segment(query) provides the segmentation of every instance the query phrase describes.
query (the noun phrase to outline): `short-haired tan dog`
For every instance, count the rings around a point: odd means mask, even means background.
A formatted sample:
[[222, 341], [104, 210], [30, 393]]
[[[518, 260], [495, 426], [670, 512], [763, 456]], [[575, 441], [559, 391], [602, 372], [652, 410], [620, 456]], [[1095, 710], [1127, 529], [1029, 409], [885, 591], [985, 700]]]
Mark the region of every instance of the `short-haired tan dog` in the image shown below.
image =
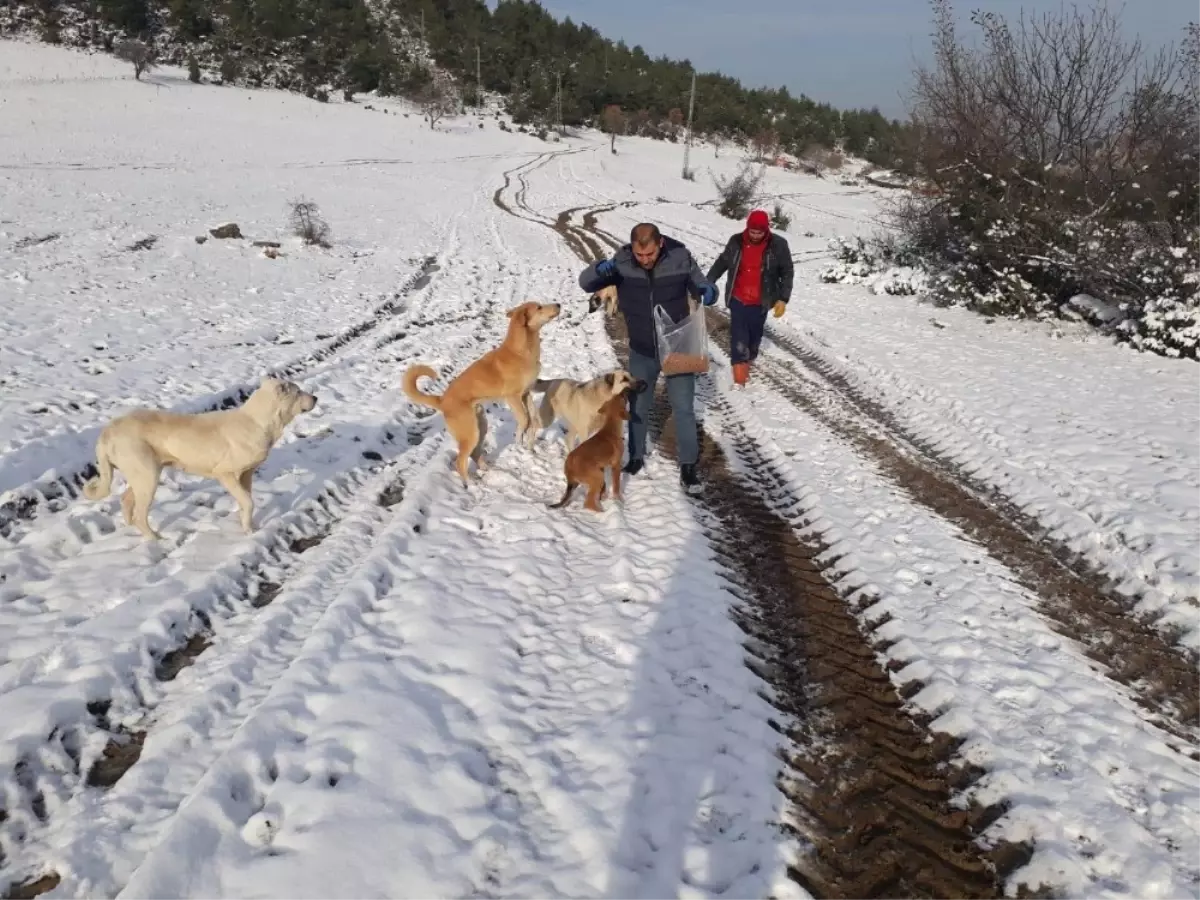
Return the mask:
[[425, 393], [418, 388], [417, 382], [420, 377], [437, 378], [437, 372], [429, 366], [420, 364], [409, 367], [403, 375], [402, 390], [412, 402], [442, 411], [448, 429], [457, 441], [458, 449], [456, 468], [464, 484], [468, 483], [469, 460], [474, 460], [479, 473], [487, 468], [481, 452], [488, 423], [480, 405], [486, 401], [504, 400], [512, 410], [517, 422], [519, 434], [531, 445], [534, 438], [528, 395], [540, 371], [540, 329], [560, 314], [561, 305], [527, 302], [508, 311], [509, 323], [506, 336], [500, 346], [487, 352], [456, 377], [441, 396]]
[[617, 312], [618, 294], [616, 285], [608, 285], [601, 288], [589, 297], [589, 313], [594, 312], [603, 306], [605, 314], [608, 318], [614, 318]]
[[584, 382], [567, 379], [537, 380], [532, 389], [544, 392], [538, 418], [540, 428], [548, 428], [555, 420], [561, 420], [567, 424], [566, 445], [569, 451], [596, 431], [602, 423], [601, 410], [608, 399], [631, 392], [639, 393], [647, 389], [646, 382], [634, 379], [626, 370], [616, 370]]
[[83, 486], [83, 493], [89, 500], [100, 500], [111, 493], [114, 469], [120, 471], [129, 483], [120, 500], [125, 523], [135, 525], [147, 539], [156, 540], [161, 536], [150, 527], [148, 516], [163, 468], [173, 467], [194, 475], [216, 479], [232, 495], [239, 507], [243, 532], [252, 533], [253, 502], [251, 488], [253, 473], [265, 460], [289, 423], [300, 413], [312, 411], [318, 399], [291, 382], [267, 376], [241, 407], [195, 414], [183, 414], [157, 410], [137, 410], [113, 419], [100, 433], [96, 446], [98, 475]]
[[567, 481], [566, 491], [558, 503], [549, 505], [553, 509], [563, 508], [570, 500], [576, 488], [582, 483], [588, 488], [584, 508], [597, 512], [602, 512], [599, 502], [606, 494], [605, 469], [611, 470], [614, 499], [621, 500], [621, 465], [624, 452], [624, 424], [629, 418], [627, 398], [622, 394], [609, 399], [601, 409], [602, 423], [598, 431], [568, 454], [564, 464], [564, 471]]

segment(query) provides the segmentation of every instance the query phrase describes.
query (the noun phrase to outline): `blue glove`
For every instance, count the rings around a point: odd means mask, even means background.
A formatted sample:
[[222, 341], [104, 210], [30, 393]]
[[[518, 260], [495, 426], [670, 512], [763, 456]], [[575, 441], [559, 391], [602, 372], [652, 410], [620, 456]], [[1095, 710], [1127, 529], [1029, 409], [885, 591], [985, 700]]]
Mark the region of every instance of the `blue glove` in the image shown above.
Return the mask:
[[608, 279], [616, 274], [616, 264], [614, 260], [610, 259], [606, 259], [597, 263], [595, 267], [595, 271], [598, 277]]
[[716, 286], [710, 283], [707, 283], [700, 286], [700, 294], [702, 302], [704, 306], [713, 306], [717, 301], [718, 295], [718, 291]]

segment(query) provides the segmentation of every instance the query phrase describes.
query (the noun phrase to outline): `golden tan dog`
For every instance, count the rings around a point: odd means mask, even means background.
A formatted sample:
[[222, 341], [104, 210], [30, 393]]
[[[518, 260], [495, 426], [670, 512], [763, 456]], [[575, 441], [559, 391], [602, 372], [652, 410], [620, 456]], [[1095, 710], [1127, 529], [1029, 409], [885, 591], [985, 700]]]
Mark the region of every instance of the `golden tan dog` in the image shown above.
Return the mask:
[[595, 292], [589, 299], [589, 312], [594, 312], [603, 306], [606, 316], [610, 318], [615, 317], [617, 310], [617, 289], [615, 285], [608, 285]]
[[625, 370], [617, 370], [584, 382], [568, 379], [536, 380], [532, 390], [544, 392], [539, 413], [539, 428], [547, 428], [556, 420], [563, 420], [567, 425], [566, 444], [569, 451], [596, 431], [602, 423], [601, 409], [610, 398], [631, 392], [640, 393], [648, 387], [644, 381], [636, 380]]
[[621, 500], [621, 465], [625, 441], [624, 422], [629, 419], [627, 398], [622, 394], [610, 398], [601, 409], [602, 423], [599, 430], [567, 455], [564, 465], [567, 487], [562, 499], [556, 504], [551, 504], [549, 508], [558, 509], [566, 506], [578, 486], [583, 483], [588, 489], [584, 507], [597, 513], [602, 511], [599, 502], [606, 494], [605, 468], [611, 470], [614, 499]]
[[540, 329], [560, 314], [561, 305], [527, 302], [507, 312], [510, 320], [506, 336], [500, 346], [486, 353], [456, 377], [441, 396], [425, 393], [418, 388], [417, 382], [420, 377], [437, 378], [437, 372], [426, 364], [408, 367], [403, 376], [403, 391], [412, 402], [439, 410], [444, 416], [447, 428], [458, 442], [458, 452], [456, 467], [464, 484], [468, 483], [469, 460], [474, 460], [479, 473], [486, 470], [482, 449], [487, 426], [481, 403], [501, 399], [509, 405], [516, 419], [520, 436], [531, 446], [534, 437], [529, 409], [529, 392], [540, 370]]
[[82, 491], [89, 500], [100, 500], [111, 493], [114, 469], [122, 472], [128, 483], [121, 502], [125, 523], [135, 525], [147, 539], [157, 539], [161, 536], [150, 527], [148, 516], [163, 468], [174, 467], [190, 474], [216, 479], [234, 498], [240, 509], [241, 526], [246, 533], [252, 532], [253, 503], [251, 485], [254, 472], [263, 463], [289, 423], [300, 413], [313, 410], [318, 399], [291, 382], [268, 376], [239, 408], [195, 414], [182, 414], [156, 410], [138, 410], [113, 419], [100, 433], [96, 446], [98, 476], [85, 483]]

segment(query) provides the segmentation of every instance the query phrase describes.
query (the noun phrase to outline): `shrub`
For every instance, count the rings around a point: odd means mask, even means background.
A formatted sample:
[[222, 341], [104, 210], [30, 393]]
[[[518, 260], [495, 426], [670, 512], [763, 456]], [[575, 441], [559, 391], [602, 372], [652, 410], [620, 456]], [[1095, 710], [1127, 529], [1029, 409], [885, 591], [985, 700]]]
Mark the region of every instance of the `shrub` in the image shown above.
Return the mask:
[[1140, 348], [1173, 356], [1196, 357], [1200, 296], [1196, 275], [1200, 254], [1200, 181], [1195, 177], [1200, 142], [1200, 30], [1192, 24], [1182, 47], [1150, 54], [1122, 32], [1119, 22], [1102, 4], [1087, 12], [1074, 8], [1012, 23], [990, 12], [971, 16], [983, 39], [976, 47], [959, 39], [949, 0], [934, 0], [934, 63], [916, 73], [913, 160], [925, 187], [890, 203], [885, 216], [902, 246], [928, 274], [932, 299], [994, 315], [1049, 317], [1072, 314], [1074, 300], [1084, 295], [1121, 314], [1095, 323]]
[[117, 45], [115, 52], [117, 57], [133, 65], [135, 78], [139, 80], [143, 72], [153, 69], [156, 64], [156, 54], [151, 46], [139, 40], [126, 40]]
[[723, 216], [733, 219], [742, 219], [747, 216], [757, 195], [764, 174], [762, 169], [756, 170], [752, 163], [744, 162], [739, 168], [737, 174], [727, 179], [714, 178], [720, 199], [718, 210]]
[[786, 231], [790, 229], [791, 219], [784, 211], [781, 204], [775, 203], [771, 216], [771, 225], [772, 229]]
[[315, 202], [301, 198], [291, 204], [290, 221], [292, 232], [307, 244], [328, 248], [331, 231], [330, 227], [321, 216], [318, 206]]

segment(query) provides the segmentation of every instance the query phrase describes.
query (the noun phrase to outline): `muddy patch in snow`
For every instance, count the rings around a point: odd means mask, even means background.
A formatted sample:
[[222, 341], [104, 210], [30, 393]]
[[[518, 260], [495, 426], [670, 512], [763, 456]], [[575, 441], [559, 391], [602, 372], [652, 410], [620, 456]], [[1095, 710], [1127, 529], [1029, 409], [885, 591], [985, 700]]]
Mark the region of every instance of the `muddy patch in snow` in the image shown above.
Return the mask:
[[[1162, 633], [1132, 615], [1102, 576], [1072, 564], [1065, 549], [1039, 539], [1037, 526], [1001, 498], [982, 499], [964, 474], [928, 453], [912, 436], [903, 432], [884, 408], [855, 392], [854, 403], [867, 422], [823, 399], [825, 392], [800, 372], [772, 357], [761, 356], [755, 367], [756, 374], [780, 394], [865, 453], [912, 500], [959, 527], [988, 554], [1015, 573], [1021, 584], [1041, 599], [1042, 609], [1061, 633], [1079, 643], [1117, 681], [1129, 687], [1157, 724], [1190, 742], [1200, 724], [1200, 671], [1182, 648], [1172, 647]], [[805, 356], [800, 348], [783, 345], [810, 369], [817, 369], [841, 394], [855, 390], [836, 375], [818, 369], [819, 361]], [[729, 326], [727, 317], [710, 313], [710, 334], [725, 351], [729, 348]]]

